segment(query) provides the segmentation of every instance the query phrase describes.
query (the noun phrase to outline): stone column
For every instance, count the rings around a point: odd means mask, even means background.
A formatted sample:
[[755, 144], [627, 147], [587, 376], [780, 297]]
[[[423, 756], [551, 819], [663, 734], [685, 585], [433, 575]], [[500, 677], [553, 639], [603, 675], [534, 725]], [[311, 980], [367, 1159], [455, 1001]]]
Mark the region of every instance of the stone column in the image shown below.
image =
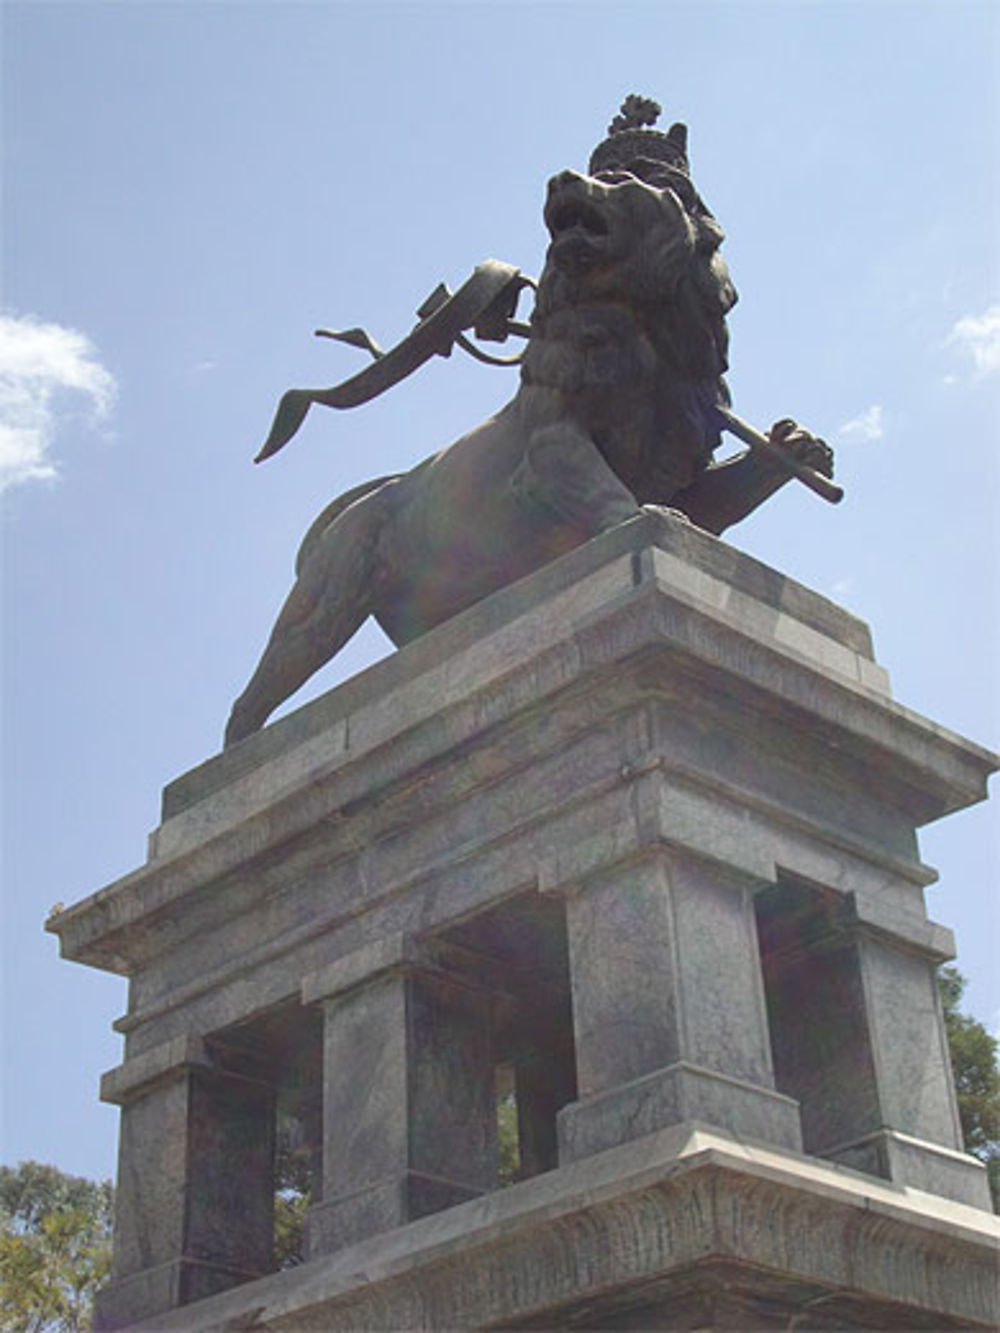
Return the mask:
[[748, 1137], [798, 1150], [801, 1142], [797, 1103], [775, 1091], [752, 900], [757, 883], [731, 869], [661, 845], [650, 845], [568, 890], [567, 915], [579, 1099], [559, 1115], [560, 1160], [577, 1159], [680, 1121], [700, 1120]]
[[[778, 1079], [801, 1103], [805, 1150], [862, 1171], [989, 1210], [990, 1204], [985, 1168], [964, 1152], [935, 973], [938, 965], [953, 955], [950, 931], [918, 917], [869, 919], [870, 910], [854, 896], [828, 895], [788, 882], [764, 894], [762, 922], [765, 972]], [[797, 921], [797, 931], [778, 944], [781, 917]]]
[[559, 1111], [574, 1099], [576, 1090], [571, 1047], [547, 1043], [525, 1052], [514, 1063], [520, 1166], [521, 1176], [526, 1178], [555, 1168], [558, 1164], [557, 1124]]
[[110, 1283], [97, 1297], [96, 1327], [117, 1329], [270, 1272], [273, 1258], [273, 1207], [274, 1091], [267, 1085], [215, 1069], [199, 1038], [187, 1037], [169, 1042], [104, 1075], [102, 1098], [122, 1105], [113, 1264]]
[[303, 1003], [322, 1003], [325, 1018], [323, 1090], [323, 1201], [310, 1210], [307, 1229], [309, 1257], [330, 1253], [354, 1241], [476, 1196], [496, 1185], [496, 1102], [488, 994], [438, 968], [407, 938], [396, 935], [341, 959], [303, 981]]

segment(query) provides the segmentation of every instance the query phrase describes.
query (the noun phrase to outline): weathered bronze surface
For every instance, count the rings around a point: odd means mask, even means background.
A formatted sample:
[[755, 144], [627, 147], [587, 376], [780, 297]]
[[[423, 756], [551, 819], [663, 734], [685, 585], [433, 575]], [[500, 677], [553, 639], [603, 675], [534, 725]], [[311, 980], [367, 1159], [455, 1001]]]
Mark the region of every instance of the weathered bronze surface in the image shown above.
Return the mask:
[[[297, 578], [252, 679], [233, 707], [226, 733], [227, 746], [260, 729], [271, 712], [329, 660], [370, 615], [400, 646], [491, 593], [648, 507], [665, 507], [716, 535], [743, 518], [795, 475], [834, 501], [841, 493], [824, 480], [833, 470], [829, 447], [786, 418], [762, 439], [729, 413], [726, 316], [737, 297], [719, 250], [724, 234], [689, 180], [685, 126], [675, 124], [666, 134], [646, 127], [659, 109], [643, 99], [629, 98], [591, 160], [589, 175], [565, 170], [550, 181], [544, 217], [551, 236], [514, 400], [469, 434], [407, 473], [365, 483], [334, 500], [312, 525], [298, 554]], [[334, 335], [372, 352], [375, 364], [335, 389], [286, 393], [261, 458], [290, 440], [312, 402], [345, 407], [373, 397], [436, 353], [447, 354], [466, 328], [499, 339], [509, 330], [523, 277], [515, 269], [489, 260], [454, 297], [439, 291], [424, 304], [421, 322], [401, 345], [385, 355], [361, 329]], [[724, 427], [754, 441], [745, 453], [717, 465], [711, 461]]]

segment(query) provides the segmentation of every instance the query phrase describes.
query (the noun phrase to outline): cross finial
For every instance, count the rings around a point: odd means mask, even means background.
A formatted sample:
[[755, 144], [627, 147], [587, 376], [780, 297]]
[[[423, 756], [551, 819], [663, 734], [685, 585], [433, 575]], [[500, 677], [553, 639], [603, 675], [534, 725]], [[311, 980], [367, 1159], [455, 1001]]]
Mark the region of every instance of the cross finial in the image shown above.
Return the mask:
[[660, 105], [653, 100], [631, 93], [622, 102], [620, 112], [611, 123], [608, 129], [609, 135], [654, 125], [661, 111]]

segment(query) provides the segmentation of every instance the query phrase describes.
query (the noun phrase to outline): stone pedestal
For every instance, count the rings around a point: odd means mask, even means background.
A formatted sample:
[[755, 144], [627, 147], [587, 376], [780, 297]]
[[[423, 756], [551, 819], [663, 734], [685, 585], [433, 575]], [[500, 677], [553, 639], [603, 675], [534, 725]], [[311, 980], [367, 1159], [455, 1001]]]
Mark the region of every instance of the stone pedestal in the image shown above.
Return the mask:
[[[123, 1066], [105, 1077], [104, 1096], [123, 1105], [116, 1262], [97, 1315], [103, 1329], [800, 1328], [988, 1328], [993, 1314], [996, 1234], [982, 1166], [963, 1152], [933, 971], [951, 952], [950, 932], [926, 919], [916, 828], [982, 798], [996, 758], [894, 703], [864, 626], [842, 610], [709, 536], [665, 516], [643, 516], [576, 550], [170, 785], [146, 865], [54, 919], [66, 956], [132, 977]], [[301, 1152], [314, 1164], [305, 1264], [270, 1276], [274, 1110], [297, 1123]], [[497, 1098], [516, 1097], [519, 1183], [498, 1189]]]

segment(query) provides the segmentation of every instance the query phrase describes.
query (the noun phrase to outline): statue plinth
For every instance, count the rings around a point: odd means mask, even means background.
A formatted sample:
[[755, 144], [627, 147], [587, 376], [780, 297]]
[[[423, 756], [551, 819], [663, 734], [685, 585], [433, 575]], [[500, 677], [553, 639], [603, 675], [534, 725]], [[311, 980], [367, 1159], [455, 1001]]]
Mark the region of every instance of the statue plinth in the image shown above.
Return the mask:
[[[123, 1107], [115, 1263], [98, 1309], [101, 1327], [382, 1329], [510, 1327], [680, 1328], [729, 1319], [731, 1326], [990, 1327], [997, 1237], [982, 1165], [963, 1153], [933, 969], [952, 953], [950, 932], [926, 919], [916, 828], [983, 798], [996, 757], [894, 703], [864, 625], [833, 604], [700, 531], [666, 516], [644, 515], [569, 553], [168, 786], [146, 866], [53, 919], [65, 956], [132, 977], [123, 1064], [104, 1078], [103, 1095]], [[291, 1120], [315, 1170], [304, 1265], [271, 1274], [274, 1108]], [[497, 1069], [516, 1095], [521, 1181], [497, 1189]]]

